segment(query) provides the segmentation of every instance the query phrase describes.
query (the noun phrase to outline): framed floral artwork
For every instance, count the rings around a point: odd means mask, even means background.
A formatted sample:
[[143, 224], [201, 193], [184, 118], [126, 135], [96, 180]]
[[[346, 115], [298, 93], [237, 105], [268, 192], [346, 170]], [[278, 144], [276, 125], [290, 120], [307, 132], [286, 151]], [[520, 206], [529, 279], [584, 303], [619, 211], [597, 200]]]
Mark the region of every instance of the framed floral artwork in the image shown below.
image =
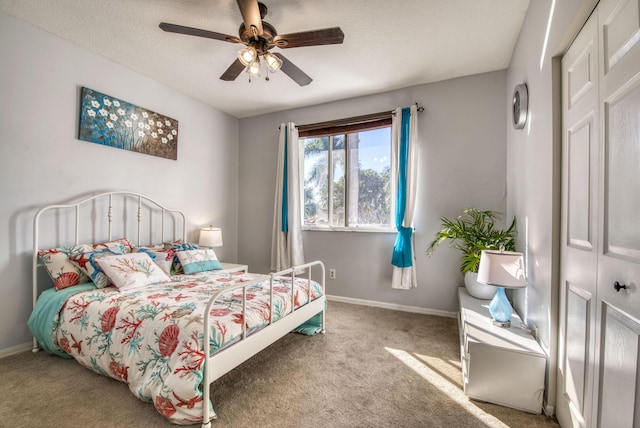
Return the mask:
[[83, 86], [81, 92], [79, 129], [78, 138], [81, 140], [127, 150], [177, 160], [178, 131], [178, 121], [171, 118]]

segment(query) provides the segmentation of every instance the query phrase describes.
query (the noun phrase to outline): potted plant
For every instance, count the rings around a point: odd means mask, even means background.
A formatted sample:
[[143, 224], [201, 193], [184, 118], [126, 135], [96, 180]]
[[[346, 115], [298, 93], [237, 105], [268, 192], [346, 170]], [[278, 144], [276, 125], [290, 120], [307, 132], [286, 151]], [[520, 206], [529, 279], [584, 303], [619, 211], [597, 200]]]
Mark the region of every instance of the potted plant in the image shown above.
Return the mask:
[[453, 220], [441, 216], [442, 229], [436, 233], [436, 236], [427, 249], [426, 256], [431, 256], [436, 247], [445, 240], [450, 240], [450, 246], [462, 252], [460, 271], [464, 274], [467, 291], [476, 298], [487, 299], [492, 298], [496, 291], [496, 287], [486, 285], [477, 282], [477, 274], [482, 250], [498, 250], [502, 248], [508, 251], [515, 251], [516, 221], [515, 217], [507, 230], [495, 228], [496, 221], [500, 219], [500, 214], [494, 211], [481, 211], [474, 208], [468, 208], [464, 210], [464, 214]]

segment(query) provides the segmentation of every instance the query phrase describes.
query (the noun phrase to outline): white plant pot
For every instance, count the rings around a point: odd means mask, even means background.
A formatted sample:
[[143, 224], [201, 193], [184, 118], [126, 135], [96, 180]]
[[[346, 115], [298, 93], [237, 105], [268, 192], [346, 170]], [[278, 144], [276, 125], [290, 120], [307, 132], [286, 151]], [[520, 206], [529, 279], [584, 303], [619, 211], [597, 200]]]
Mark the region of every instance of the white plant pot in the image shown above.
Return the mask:
[[464, 277], [464, 281], [467, 292], [473, 297], [480, 299], [492, 299], [497, 291], [497, 287], [490, 285], [478, 282], [477, 279], [477, 273], [467, 272]]

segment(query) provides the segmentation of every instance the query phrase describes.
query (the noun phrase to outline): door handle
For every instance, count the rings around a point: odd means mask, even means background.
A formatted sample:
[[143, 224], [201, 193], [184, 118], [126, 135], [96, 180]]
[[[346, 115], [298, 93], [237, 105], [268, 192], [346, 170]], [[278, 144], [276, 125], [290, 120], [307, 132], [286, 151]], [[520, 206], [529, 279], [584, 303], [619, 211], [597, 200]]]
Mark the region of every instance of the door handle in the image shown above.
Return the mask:
[[621, 284], [617, 281], [615, 281], [613, 285], [613, 286], [618, 293], [620, 290], [621, 289], [627, 289], [627, 286], [625, 284]]

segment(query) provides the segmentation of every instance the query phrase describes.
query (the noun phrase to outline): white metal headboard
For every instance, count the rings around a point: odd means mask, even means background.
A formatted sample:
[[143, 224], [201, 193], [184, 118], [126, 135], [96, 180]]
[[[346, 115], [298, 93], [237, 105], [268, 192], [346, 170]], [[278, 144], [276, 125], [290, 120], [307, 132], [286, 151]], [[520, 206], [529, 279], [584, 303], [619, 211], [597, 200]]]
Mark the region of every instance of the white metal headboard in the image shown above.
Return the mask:
[[[122, 206], [124, 212], [127, 199], [137, 200], [137, 226], [134, 237], [126, 236], [136, 245], [140, 245], [142, 227], [145, 223], [145, 218], [151, 219], [154, 212], [160, 217], [160, 230], [156, 233], [162, 241], [173, 240], [186, 238], [186, 221], [184, 213], [178, 210], [168, 208], [148, 197], [137, 193], [125, 191], [107, 192], [87, 197], [71, 203], [56, 204], [43, 207], [35, 214], [33, 228], [33, 304], [35, 308], [38, 295], [38, 282], [37, 278], [38, 267], [42, 266], [37, 255], [40, 249], [40, 231], [42, 215], [48, 211], [59, 210], [62, 216], [74, 216], [71, 220], [74, 225], [74, 238], [69, 237], [63, 245], [67, 245], [72, 242], [76, 245], [80, 244], [80, 228], [83, 223], [81, 216], [81, 208], [100, 201], [107, 203], [105, 216], [87, 216], [86, 222], [91, 230], [97, 229], [99, 225], [104, 225], [103, 218], [107, 220], [108, 231], [105, 237], [106, 241], [112, 240], [114, 218], [124, 220], [118, 216], [114, 216], [114, 196], [125, 202]], [[175, 226], [173, 236], [167, 236], [165, 232], [165, 223], [169, 218], [181, 224], [181, 231], [175, 232]], [[146, 210], [148, 215], [144, 216]]]

